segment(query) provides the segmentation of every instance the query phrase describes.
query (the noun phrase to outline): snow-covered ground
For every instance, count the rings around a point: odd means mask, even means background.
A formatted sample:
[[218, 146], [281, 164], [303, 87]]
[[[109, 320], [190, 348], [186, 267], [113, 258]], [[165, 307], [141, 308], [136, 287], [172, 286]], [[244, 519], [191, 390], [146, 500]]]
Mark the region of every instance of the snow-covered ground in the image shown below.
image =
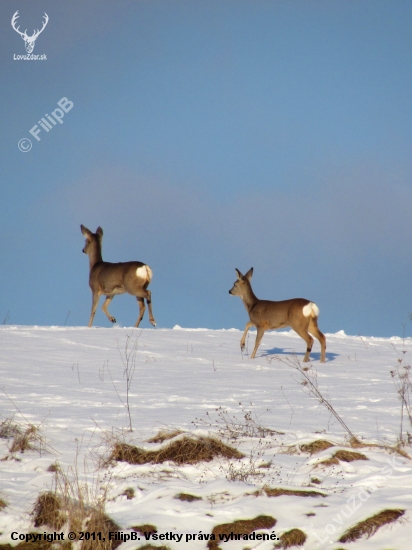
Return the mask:
[[[11, 532], [33, 532], [33, 506], [40, 493], [52, 489], [54, 474], [47, 469], [56, 461], [69, 477], [74, 472], [96, 492], [105, 487], [107, 491], [106, 513], [128, 534], [132, 525], [153, 524], [160, 533], [183, 534], [182, 540], [161, 542], [171, 549], [206, 549], [205, 540], [185, 540], [196, 533], [209, 534], [216, 525], [265, 514], [276, 518], [275, 536], [297, 527], [308, 536], [304, 549], [410, 550], [412, 546], [412, 460], [387, 448], [398, 443], [402, 407], [390, 372], [411, 362], [412, 339], [347, 336], [342, 332], [327, 336], [327, 363], [319, 363], [319, 346], [316, 341], [308, 374], [357, 438], [373, 445], [351, 450], [348, 434], [332, 414], [311, 395], [298, 370], [306, 344], [293, 332], [266, 333], [255, 360], [240, 352], [238, 330], [94, 328], [2, 326], [0, 330], [1, 367], [0, 422], [11, 420], [24, 428], [31, 424], [37, 426], [47, 448], [11, 454], [11, 439], [0, 439], [0, 497], [8, 504], [0, 513], [0, 544], [11, 543]], [[194, 465], [177, 466], [172, 463], [135, 466], [120, 462], [113, 466], [103, 466], [97, 458], [108, 452], [108, 442], [114, 435], [148, 450], [160, 446], [146, 441], [161, 430], [180, 430], [190, 435], [223, 435], [231, 421], [250, 427], [262, 426], [275, 432], [265, 437], [248, 437], [239, 430], [237, 439], [225, 441], [247, 455], [242, 461], [219, 459]], [[381, 527], [372, 537], [345, 544], [336, 541], [353, 525], [385, 509], [407, 510], [400, 521]], [[133, 433], [128, 432], [129, 418], [124, 404], [126, 389], [124, 365], [128, 337], [130, 346], [136, 345], [135, 371], [129, 394]], [[289, 495], [273, 497], [255, 491], [264, 487], [315, 490], [328, 495], [322, 498]], [[318, 464], [342, 448], [362, 453], [369, 459], [324, 466]], [[273, 541], [226, 541], [220, 545], [223, 550], [251, 549], [272, 550]], [[324, 438], [336, 446], [312, 455], [301, 450], [300, 446]], [[140, 542], [124, 542], [119, 550], [131, 550], [147, 544], [142, 536]], [[191, 502], [174, 498], [181, 492], [202, 498]], [[248, 350], [252, 351], [255, 333], [249, 333]], [[134, 498], [124, 496], [125, 489], [134, 489]], [[412, 431], [406, 418], [403, 432]], [[243, 419], [250, 410], [252, 421]], [[412, 457], [411, 446], [403, 449]]]

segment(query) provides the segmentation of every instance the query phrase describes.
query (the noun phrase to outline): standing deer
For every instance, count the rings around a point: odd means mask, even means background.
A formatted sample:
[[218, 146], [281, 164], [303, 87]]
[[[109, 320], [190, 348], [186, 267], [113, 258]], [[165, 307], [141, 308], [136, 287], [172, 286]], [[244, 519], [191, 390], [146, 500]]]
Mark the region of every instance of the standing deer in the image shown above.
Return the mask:
[[303, 362], [308, 362], [314, 341], [309, 332], [319, 340], [321, 347], [321, 362], [325, 362], [326, 338], [318, 328], [317, 321], [319, 310], [316, 304], [305, 299], [297, 298], [281, 301], [260, 300], [255, 295], [252, 289], [250, 281], [253, 273], [253, 267], [244, 275], [236, 268], [238, 279], [229, 293], [236, 296], [240, 296], [248, 312], [250, 320], [247, 324], [240, 342], [241, 350], [244, 350], [246, 336], [250, 327], [256, 326], [257, 333], [254, 350], [251, 355], [252, 360], [255, 356], [259, 345], [266, 330], [290, 327], [308, 344]]
[[89, 256], [90, 270], [89, 283], [92, 293], [92, 308], [88, 326], [91, 328], [100, 296], [105, 295], [106, 299], [101, 308], [111, 322], [115, 324], [116, 320], [108, 311], [108, 306], [115, 295], [126, 293], [136, 296], [139, 306], [139, 316], [134, 327], [139, 326], [145, 311], [144, 299], [146, 299], [149, 311], [149, 320], [152, 325], [157, 326], [152, 312], [151, 293], [147, 288], [152, 278], [152, 269], [147, 265], [138, 261], [119, 263], [104, 262], [101, 254], [103, 232], [102, 228], [98, 227], [95, 234], [81, 224], [81, 231], [86, 238], [86, 242], [83, 252]]

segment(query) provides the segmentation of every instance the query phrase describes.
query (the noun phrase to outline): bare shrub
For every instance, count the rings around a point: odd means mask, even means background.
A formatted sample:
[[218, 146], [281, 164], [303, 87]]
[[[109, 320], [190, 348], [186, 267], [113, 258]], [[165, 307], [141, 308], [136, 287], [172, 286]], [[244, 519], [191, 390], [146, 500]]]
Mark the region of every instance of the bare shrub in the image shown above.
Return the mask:
[[300, 378], [298, 381], [306, 393], [317, 400], [321, 404], [332, 414], [350, 436], [351, 440], [358, 442], [358, 440], [341, 417], [334, 408], [330, 402], [321, 392], [318, 386], [317, 378], [317, 374], [312, 366], [303, 368], [300, 363], [299, 359], [295, 356], [284, 358], [277, 356], [275, 356], [269, 359], [270, 362], [276, 360], [286, 365], [291, 368], [299, 374]]
[[197, 418], [192, 423], [197, 427], [212, 429], [217, 432], [218, 436], [225, 439], [234, 441], [239, 438], [244, 437], [264, 438], [268, 436], [279, 434], [283, 435], [283, 432], [279, 432], [262, 426], [258, 417], [254, 411], [245, 409], [240, 401], [241, 410], [241, 414], [240, 418], [234, 414], [230, 414], [227, 410], [221, 407], [215, 408], [216, 418], [212, 418], [208, 411], [206, 413], [207, 419]]
[[404, 364], [404, 361], [406, 350], [403, 350], [403, 354], [402, 358], [399, 358], [396, 366], [390, 373], [396, 388], [399, 399], [401, 403], [399, 442], [402, 444], [412, 444], [412, 434], [408, 430], [405, 437], [403, 432], [404, 424], [404, 417], [406, 416], [409, 421], [409, 427], [412, 428], [412, 405], [411, 401], [412, 397], [412, 384], [411, 365]]

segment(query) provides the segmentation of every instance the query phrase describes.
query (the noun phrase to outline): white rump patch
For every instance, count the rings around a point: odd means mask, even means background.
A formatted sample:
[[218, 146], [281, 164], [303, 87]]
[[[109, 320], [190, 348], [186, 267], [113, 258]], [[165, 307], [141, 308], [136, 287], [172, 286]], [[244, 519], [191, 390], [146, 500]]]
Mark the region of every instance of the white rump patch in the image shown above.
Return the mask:
[[146, 281], [150, 282], [152, 278], [152, 271], [150, 267], [146, 265], [144, 265], [136, 269], [136, 275], [137, 277], [145, 280]]
[[304, 316], [307, 317], [311, 316], [312, 317], [318, 317], [319, 315], [319, 310], [318, 306], [315, 303], [311, 302], [310, 303], [304, 306], [302, 311]]

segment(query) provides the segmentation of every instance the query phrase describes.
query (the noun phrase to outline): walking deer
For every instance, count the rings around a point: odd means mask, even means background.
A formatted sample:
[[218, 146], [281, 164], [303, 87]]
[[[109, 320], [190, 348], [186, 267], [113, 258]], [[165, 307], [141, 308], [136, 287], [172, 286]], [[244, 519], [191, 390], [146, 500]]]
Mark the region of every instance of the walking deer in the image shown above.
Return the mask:
[[136, 296], [139, 307], [139, 316], [134, 327], [139, 326], [145, 311], [145, 298], [148, 306], [150, 324], [157, 326], [152, 312], [151, 293], [147, 288], [152, 278], [152, 269], [147, 265], [138, 261], [119, 263], [104, 262], [102, 258], [102, 243], [103, 231], [101, 227], [97, 228], [95, 234], [81, 224], [81, 231], [86, 238], [86, 242], [83, 252], [89, 256], [90, 270], [89, 283], [92, 293], [92, 305], [90, 318], [88, 326], [91, 328], [100, 296], [105, 295], [106, 299], [101, 308], [111, 322], [115, 324], [116, 320], [109, 312], [108, 306], [115, 295], [126, 293]]
[[245, 341], [248, 330], [254, 325], [257, 329], [257, 334], [254, 349], [251, 355], [252, 360], [255, 356], [259, 345], [266, 330], [290, 327], [306, 342], [307, 346], [304, 362], [308, 362], [314, 341], [309, 332], [319, 340], [321, 347], [321, 362], [325, 362], [326, 344], [326, 338], [318, 328], [317, 321], [319, 314], [319, 309], [316, 304], [305, 299], [297, 298], [281, 301], [260, 300], [255, 295], [252, 289], [250, 281], [253, 273], [253, 267], [244, 275], [236, 268], [238, 278], [229, 292], [231, 295], [240, 296], [248, 312], [250, 320], [246, 325], [240, 344], [241, 350], [245, 348]]

